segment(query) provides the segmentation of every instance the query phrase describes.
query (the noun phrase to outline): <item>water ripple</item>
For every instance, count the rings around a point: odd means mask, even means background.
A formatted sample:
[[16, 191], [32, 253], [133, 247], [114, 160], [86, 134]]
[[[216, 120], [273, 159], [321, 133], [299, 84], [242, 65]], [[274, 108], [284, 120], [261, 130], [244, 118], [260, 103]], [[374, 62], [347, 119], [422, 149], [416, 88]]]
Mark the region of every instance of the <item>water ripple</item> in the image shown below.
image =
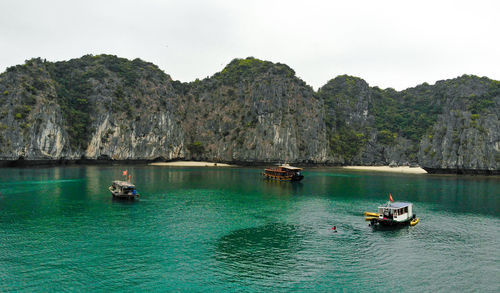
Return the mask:
[[[113, 291], [254, 292], [271, 291], [328, 292], [337, 290], [350, 292], [367, 291], [377, 292], [401, 290], [407, 292], [426, 291], [459, 292], [466, 291], [499, 292], [500, 260], [498, 202], [499, 183], [493, 180], [454, 179], [427, 177], [350, 174], [335, 170], [311, 170], [301, 184], [274, 184], [260, 179], [257, 170], [238, 169], [216, 170], [200, 169], [180, 170], [169, 168], [128, 167], [135, 175], [135, 182], [142, 194], [140, 201], [113, 201], [107, 190], [108, 183], [121, 174], [123, 166], [74, 168], [24, 169], [16, 173], [0, 169], [0, 191], [6, 196], [0, 196], [0, 291]], [[390, 189], [414, 202], [421, 221], [417, 226], [386, 230], [373, 229], [364, 221], [363, 212], [375, 208], [383, 199], [379, 196]], [[338, 232], [330, 230], [335, 224]]]

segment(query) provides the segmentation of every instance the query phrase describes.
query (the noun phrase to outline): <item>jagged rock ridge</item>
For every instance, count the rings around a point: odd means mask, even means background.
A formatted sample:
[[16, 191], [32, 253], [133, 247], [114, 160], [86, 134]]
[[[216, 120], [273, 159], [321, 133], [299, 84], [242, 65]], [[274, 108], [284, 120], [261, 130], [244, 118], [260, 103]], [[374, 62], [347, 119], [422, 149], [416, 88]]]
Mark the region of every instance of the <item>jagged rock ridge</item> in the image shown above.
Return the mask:
[[318, 91], [319, 96], [324, 100], [328, 110], [326, 121], [329, 132], [330, 152], [336, 162], [354, 165], [407, 165], [418, 164], [431, 171], [460, 173], [464, 172], [497, 173], [500, 167], [499, 136], [500, 82], [485, 78], [465, 75], [455, 79], [438, 82], [434, 85], [423, 84], [400, 92], [390, 89], [382, 90], [376, 87], [372, 88], [362, 79], [348, 76], [340, 76], [330, 81]]
[[138, 59], [132, 61], [109, 55], [87, 56], [73, 60], [53, 63], [37, 58], [9, 69], [0, 75], [0, 101], [2, 108], [0, 115], [0, 156], [2, 160], [48, 160], [111, 159], [115, 160], [196, 159], [245, 163], [262, 163], [284, 161], [296, 163], [327, 164], [400, 165], [419, 164], [432, 171], [461, 172], [472, 171], [494, 173], [500, 169], [500, 128], [499, 124], [500, 86], [498, 81], [466, 75], [431, 85], [425, 84], [399, 92], [370, 86], [360, 78], [340, 75], [315, 92], [286, 65], [250, 58], [234, 60], [221, 71], [208, 78], [188, 83], [174, 81], [154, 65]]

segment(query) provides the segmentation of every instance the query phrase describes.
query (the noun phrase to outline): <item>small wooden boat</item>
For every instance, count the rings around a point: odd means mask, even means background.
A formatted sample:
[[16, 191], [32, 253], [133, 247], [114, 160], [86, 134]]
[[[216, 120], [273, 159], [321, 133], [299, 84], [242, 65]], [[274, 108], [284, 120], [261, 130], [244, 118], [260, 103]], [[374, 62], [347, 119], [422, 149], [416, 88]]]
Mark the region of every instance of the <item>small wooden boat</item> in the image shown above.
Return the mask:
[[109, 188], [110, 191], [113, 196], [113, 198], [130, 199], [135, 199], [139, 197], [140, 196], [137, 192], [135, 187], [136, 186], [131, 183], [126, 181], [123, 181], [115, 180]]
[[378, 213], [365, 212], [365, 220], [370, 222], [371, 226], [379, 225], [384, 226], [392, 226], [409, 225], [413, 226], [417, 224], [419, 220], [413, 212], [413, 204], [408, 202], [388, 202], [387, 204], [378, 207]]
[[304, 169], [296, 167], [293, 167], [288, 164], [283, 164], [279, 166], [272, 168], [266, 168], [262, 174], [265, 178], [274, 180], [289, 181], [299, 181], [303, 179], [305, 177], [300, 172]]

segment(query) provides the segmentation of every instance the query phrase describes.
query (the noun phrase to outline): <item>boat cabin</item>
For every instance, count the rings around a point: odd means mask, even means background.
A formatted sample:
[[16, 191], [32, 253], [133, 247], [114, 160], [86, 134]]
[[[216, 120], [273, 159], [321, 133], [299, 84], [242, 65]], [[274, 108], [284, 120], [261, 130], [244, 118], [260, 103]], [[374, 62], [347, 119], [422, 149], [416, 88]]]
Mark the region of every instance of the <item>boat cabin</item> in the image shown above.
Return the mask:
[[290, 166], [289, 164], [283, 164], [279, 166], [272, 168], [266, 168], [262, 174], [265, 177], [269, 179], [283, 180], [290, 181], [298, 181], [302, 180], [304, 176], [301, 174], [302, 168]]
[[387, 219], [399, 222], [403, 222], [407, 221], [413, 217], [412, 204], [407, 202], [390, 202], [385, 205], [378, 207], [378, 213], [380, 219]]
[[124, 181], [120, 181], [116, 180], [118, 181], [113, 181], [112, 185], [108, 188], [114, 197], [132, 199], [139, 197], [139, 194], [137, 193], [135, 185], [129, 182]]

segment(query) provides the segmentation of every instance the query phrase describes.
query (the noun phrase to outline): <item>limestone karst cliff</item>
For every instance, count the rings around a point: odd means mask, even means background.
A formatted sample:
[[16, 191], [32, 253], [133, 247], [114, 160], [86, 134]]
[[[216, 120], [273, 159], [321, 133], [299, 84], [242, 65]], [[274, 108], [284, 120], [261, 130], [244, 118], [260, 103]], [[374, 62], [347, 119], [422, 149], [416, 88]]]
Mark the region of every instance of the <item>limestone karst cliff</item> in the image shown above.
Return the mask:
[[462, 76], [461, 78], [440, 82], [435, 85], [435, 91], [441, 93], [442, 105], [442, 111], [430, 130], [422, 137], [419, 147], [419, 163], [426, 167], [429, 172], [464, 173], [490, 173], [499, 174], [500, 160], [500, 83], [489, 79], [470, 76]]
[[22, 158], [29, 160], [88, 159], [149, 159], [157, 157], [176, 158], [184, 156], [184, 134], [179, 126], [180, 122], [178, 96], [172, 85], [172, 79], [153, 65], [139, 60], [130, 61], [112, 56], [86, 56], [66, 62], [49, 63], [35, 58], [24, 65], [11, 68], [1, 75], [0, 89], [3, 94], [2, 98], [1, 131], [2, 136], [0, 157], [4, 160]]
[[434, 85], [423, 84], [400, 92], [390, 89], [371, 88], [361, 79], [349, 76], [340, 76], [330, 81], [326, 85], [319, 89], [318, 94], [327, 107], [326, 121], [328, 133], [330, 152], [336, 162], [352, 165], [408, 165], [417, 164], [422, 166], [430, 172], [475, 173], [498, 173], [500, 166], [499, 132], [500, 82], [485, 78], [465, 75], [454, 79], [438, 82]]
[[196, 143], [200, 144], [202, 148], [197, 152], [190, 152], [190, 156], [200, 159], [231, 161], [251, 163], [285, 161], [307, 163], [322, 163], [327, 161], [327, 144], [323, 113], [323, 102], [314, 96], [314, 91], [301, 80], [296, 77], [294, 71], [286, 65], [267, 62], [251, 58], [234, 60], [221, 72], [207, 79], [190, 84], [186, 94], [182, 96], [183, 112], [183, 128], [185, 133], [189, 133], [187, 140], [188, 147]]
[[62, 62], [48, 62], [39, 58], [29, 60], [24, 64], [8, 68], [0, 77], [0, 159], [5, 162], [21, 159], [38, 161], [93, 160], [110, 160], [199, 159], [250, 164], [284, 161], [296, 163], [350, 165], [405, 165], [418, 164], [432, 171], [497, 173], [500, 168], [500, 82], [489, 79], [466, 75], [432, 85], [424, 84], [402, 91], [371, 87], [362, 79], [345, 75], [334, 78], [316, 92], [296, 75], [287, 65], [259, 60], [255, 58], [235, 59], [220, 72], [204, 79], [188, 83], [175, 81], [153, 64], [137, 59], [131, 61], [111, 55], [86, 56]]

